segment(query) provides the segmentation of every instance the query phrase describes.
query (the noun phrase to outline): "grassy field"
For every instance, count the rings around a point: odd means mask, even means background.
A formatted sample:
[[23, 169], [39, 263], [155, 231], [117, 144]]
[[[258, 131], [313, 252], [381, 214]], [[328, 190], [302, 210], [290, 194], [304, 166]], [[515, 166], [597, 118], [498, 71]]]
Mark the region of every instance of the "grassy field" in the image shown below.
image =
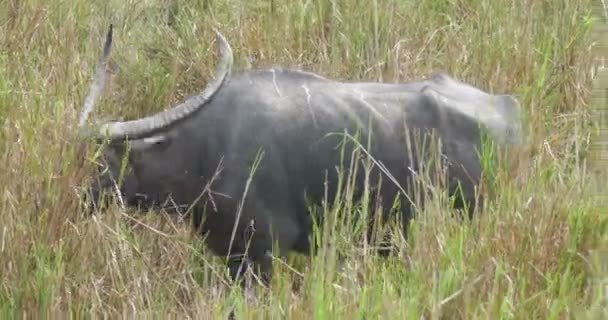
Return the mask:
[[[0, 308], [3, 318], [73, 316], [144, 317], [161, 315], [202, 319], [222, 318], [233, 308], [241, 319], [504, 319], [608, 319], [608, 206], [605, 198], [607, 174], [606, 132], [599, 130], [606, 117], [608, 75], [600, 68], [608, 55], [607, 9], [602, 0], [356, 0], [94, 1], [0, 0]], [[329, 243], [314, 257], [293, 256], [287, 261], [276, 260], [272, 290], [250, 301], [228, 286], [220, 260], [207, 253], [201, 239], [177, 219], [161, 214], [131, 214], [115, 206], [102, 215], [84, 218], [79, 211], [78, 191], [83, 187], [86, 170], [75, 160], [74, 133], [108, 24], [114, 23], [113, 73], [93, 118], [132, 118], [161, 110], [204, 87], [217, 64], [213, 27], [223, 33], [234, 49], [236, 70], [276, 65], [292, 66], [343, 79], [395, 82], [420, 78], [441, 70], [491, 92], [516, 94], [525, 114], [525, 145], [504, 169], [493, 171], [493, 192], [484, 214], [465, 224], [445, 218], [447, 210], [440, 202], [430, 204], [413, 226], [405, 254], [384, 262], [348, 240], [343, 232], [333, 232]], [[340, 204], [330, 212], [355, 210]], [[337, 269], [337, 253], [348, 256]]]

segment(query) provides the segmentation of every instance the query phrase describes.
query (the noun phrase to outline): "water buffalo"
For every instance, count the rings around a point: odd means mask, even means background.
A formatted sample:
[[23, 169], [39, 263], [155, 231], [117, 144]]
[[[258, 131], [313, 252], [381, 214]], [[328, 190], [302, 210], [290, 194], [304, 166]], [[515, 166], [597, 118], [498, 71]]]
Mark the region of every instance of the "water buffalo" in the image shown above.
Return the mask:
[[[307, 201], [319, 203], [325, 198], [333, 199], [338, 189], [338, 167], [350, 168], [348, 153], [364, 145], [365, 154], [373, 158], [375, 163], [369, 182], [375, 203], [384, 209], [386, 217], [397, 216], [405, 227], [415, 213], [413, 205], [408, 199], [411, 194], [411, 180], [418, 171], [421, 148], [413, 147], [408, 139], [414, 132], [439, 138], [442, 157], [447, 163], [447, 192], [458, 196], [457, 206], [468, 206], [471, 213], [477, 206], [475, 187], [479, 184], [482, 169], [478, 153], [484, 131], [501, 145], [519, 143], [518, 101], [510, 95], [492, 95], [440, 73], [421, 81], [398, 84], [336, 81], [313, 73], [279, 68], [253, 70], [232, 74], [233, 57], [231, 48], [222, 35], [215, 32], [220, 55], [215, 77], [201, 93], [168, 110], [138, 120], [104, 123], [92, 131], [99, 141], [106, 139], [102, 155], [104, 170], [92, 187], [94, 201], [102, 190], [113, 188], [121, 167], [122, 156], [127, 155], [128, 165], [118, 190], [127, 205], [144, 209], [157, 208], [169, 202], [175, 207], [191, 207], [195, 227], [207, 237], [207, 245], [215, 254], [239, 257], [228, 261], [233, 278], [239, 278], [238, 266], [243, 262], [251, 263], [267, 282], [271, 274], [270, 250], [276, 240], [279, 257], [294, 252], [308, 253], [311, 247], [312, 221], [322, 221], [322, 216], [312, 217]], [[104, 84], [104, 68], [111, 45], [110, 29], [95, 81], [87, 100], [80, 125], [84, 122]], [[345, 144], [346, 156], [337, 147], [345, 138], [339, 133], [359, 134], [361, 144]], [[361, 197], [366, 176], [361, 173], [356, 176], [355, 197]], [[371, 142], [368, 149], [366, 142], [369, 137]], [[400, 206], [393, 206], [397, 198]]]

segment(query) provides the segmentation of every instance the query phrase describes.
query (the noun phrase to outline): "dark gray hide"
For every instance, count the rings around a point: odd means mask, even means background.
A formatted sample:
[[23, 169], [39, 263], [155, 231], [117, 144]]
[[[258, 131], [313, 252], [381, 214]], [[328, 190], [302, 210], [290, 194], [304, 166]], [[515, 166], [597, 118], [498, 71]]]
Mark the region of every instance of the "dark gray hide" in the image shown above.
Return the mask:
[[[247, 259], [262, 269], [266, 281], [271, 274], [270, 253], [273, 239], [278, 243], [280, 257], [291, 251], [308, 253], [310, 248], [309, 237], [312, 225], [305, 197], [319, 204], [324, 197], [327, 177], [329, 200], [335, 197], [337, 178], [336, 167], [340, 167], [340, 151], [337, 147], [343, 137], [327, 134], [360, 131], [365, 146], [368, 134], [372, 136], [371, 155], [389, 171], [399, 185], [384, 175], [381, 182], [381, 200], [384, 208], [390, 208], [396, 196], [401, 197], [401, 206], [398, 216], [407, 223], [414, 213], [400, 189], [408, 193], [409, 180], [417, 169], [417, 152], [410, 159], [404, 130], [434, 131], [442, 141], [442, 152], [448, 162], [449, 192], [454, 193], [459, 183], [463, 194], [456, 206], [475, 206], [474, 188], [478, 184], [481, 172], [480, 162], [477, 156], [480, 145], [480, 125], [485, 127], [493, 138], [504, 144], [516, 143], [520, 139], [517, 101], [509, 95], [491, 95], [441, 74], [427, 80], [403, 84], [360, 83], [335, 81], [307, 72], [274, 68], [243, 72], [225, 77], [212, 96], [207, 94], [200, 111], [193, 112], [176, 123], [151, 132], [129, 134], [138, 138], [130, 141], [129, 171], [124, 180], [121, 192], [128, 205], [149, 208], [168, 205], [189, 206], [194, 203], [193, 212], [195, 226], [207, 237], [207, 245], [217, 254], [227, 256], [237, 213], [255, 157], [260, 149], [264, 152], [262, 161], [254, 176], [246, 196], [230, 254], [235, 255], [243, 254], [250, 238]], [[109, 165], [109, 173], [116, 177], [124, 145], [119, 134], [112, 147], [105, 148], [104, 158]], [[232, 57], [230, 49], [218, 33], [218, 42], [229, 72]], [[221, 163], [222, 170], [211, 186], [213, 201], [206, 195], [198, 199]], [[112, 181], [101, 179], [102, 187], [112, 187]], [[378, 168], [374, 168], [372, 187], [377, 182]], [[234, 277], [238, 260], [231, 263]], [[358, 186], [362, 186], [364, 175], [359, 175]], [[344, 165], [348, 169], [349, 147]], [[255, 232], [251, 233], [249, 227], [253, 223]]]

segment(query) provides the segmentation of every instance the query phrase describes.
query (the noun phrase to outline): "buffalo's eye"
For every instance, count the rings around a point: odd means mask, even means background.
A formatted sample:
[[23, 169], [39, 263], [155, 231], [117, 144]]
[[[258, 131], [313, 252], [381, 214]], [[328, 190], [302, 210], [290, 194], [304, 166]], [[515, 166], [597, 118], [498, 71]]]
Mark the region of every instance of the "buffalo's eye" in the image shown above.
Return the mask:
[[155, 136], [147, 137], [143, 139], [144, 144], [148, 147], [160, 148], [164, 148], [168, 146], [170, 141], [170, 138], [166, 135], [157, 135]]

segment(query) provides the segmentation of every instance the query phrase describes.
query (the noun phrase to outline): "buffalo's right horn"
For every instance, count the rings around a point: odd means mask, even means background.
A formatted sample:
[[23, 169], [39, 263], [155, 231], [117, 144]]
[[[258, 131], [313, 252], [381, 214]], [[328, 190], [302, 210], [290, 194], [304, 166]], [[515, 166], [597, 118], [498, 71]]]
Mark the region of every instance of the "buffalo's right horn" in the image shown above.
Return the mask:
[[98, 97], [102, 92], [104, 88], [107, 74], [106, 71], [106, 67], [112, 43], [112, 36], [113, 26], [114, 25], [110, 24], [109, 29], [106, 35], [106, 39], [102, 54], [99, 59], [98, 63], [97, 70], [94, 80], [91, 85], [89, 92], [85, 99], [83, 111], [80, 117], [79, 123], [79, 127], [82, 128], [87, 120], [89, 114], [93, 111], [94, 105]]

